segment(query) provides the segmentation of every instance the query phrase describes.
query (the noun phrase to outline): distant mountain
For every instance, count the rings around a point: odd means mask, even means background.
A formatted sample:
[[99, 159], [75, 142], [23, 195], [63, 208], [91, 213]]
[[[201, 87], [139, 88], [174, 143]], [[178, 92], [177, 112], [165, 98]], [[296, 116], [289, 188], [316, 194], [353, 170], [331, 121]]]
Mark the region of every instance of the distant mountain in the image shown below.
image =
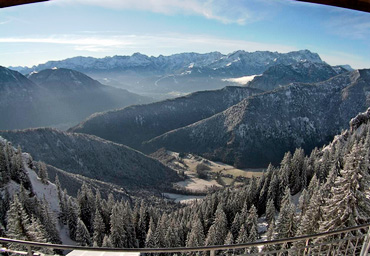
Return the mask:
[[247, 52], [240, 50], [227, 55], [224, 55], [218, 52], [212, 52], [204, 54], [194, 53], [183, 53], [167, 56], [151, 57], [138, 53], [136, 53], [131, 56], [117, 56], [101, 58], [83, 57], [76, 57], [58, 61], [52, 61], [29, 68], [21, 67], [10, 67], [24, 74], [46, 69], [59, 68], [68, 68], [88, 73], [92, 71], [113, 71], [142, 72], [150, 74], [166, 75], [170, 74], [179, 73], [192, 68], [224, 69], [229, 72], [236, 74], [231, 70], [235, 67], [245, 75], [261, 73], [269, 67], [278, 64], [284, 64], [286, 65], [303, 61], [323, 63], [318, 54], [310, 52], [309, 50], [304, 50], [286, 53], [281, 53], [265, 51]]
[[71, 124], [76, 123], [82, 120], [93, 113], [110, 109], [119, 108], [134, 104], [150, 102], [150, 99], [129, 92], [125, 90], [103, 85], [80, 72], [68, 69], [50, 69], [32, 73], [28, 78], [17, 72], [0, 66], [0, 112], [1, 116], [0, 123], [0, 129], [18, 129], [32, 127], [59, 125], [65, 123]]
[[33, 129], [13, 131], [0, 131], [0, 136], [10, 141], [15, 145], [20, 145], [24, 151], [31, 153], [35, 160], [40, 160], [46, 163], [71, 173], [78, 174], [105, 182], [109, 182], [128, 189], [138, 189], [143, 188], [156, 189], [168, 187], [171, 182], [180, 180], [176, 172], [157, 161], [125, 146], [104, 140], [94, 136], [81, 134], [66, 133], [54, 129], [46, 128], [40, 128], [38, 129]]
[[268, 69], [260, 76], [256, 76], [247, 86], [260, 89], [266, 91], [272, 90], [279, 87], [284, 86], [290, 83], [296, 82], [313, 83], [323, 81], [342, 73], [348, 72], [349, 71], [341, 67], [333, 67], [325, 63], [316, 63], [305, 61], [306, 62], [301, 62], [291, 65], [284, 65], [280, 64], [273, 66]]
[[323, 82], [311, 84], [294, 83], [288, 86], [247, 98], [239, 103], [216, 115], [185, 127], [170, 131], [149, 141], [147, 145], [153, 151], [162, 147], [178, 152], [192, 152], [239, 166], [258, 167], [265, 166], [269, 163], [279, 163], [285, 151], [291, 151], [298, 147], [302, 147], [308, 152], [313, 148], [329, 142], [340, 130], [348, 127], [348, 119], [370, 106], [370, 70], [358, 70], [348, 73], [344, 73]]
[[139, 53], [136, 53], [131, 56], [117, 56], [101, 58], [83, 57], [76, 57], [58, 61], [51, 61], [31, 68], [19, 67], [10, 67], [13, 69], [21, 72], [25, 74], [45, 69], [60, 68], [70, 68], [85, 73], [104, 84], [106, 84], [127, 89], [133, 92], [157, 97], [166, 98], [202, 90], [219, 89], [232, 84], [224, 78], [236, 78], [244, 76], [261, 74], [270, 67], [280, 64], [285, 65], [297, 64], [304, 61], [308, 61], [314, 63], [323, 63], [319, 55], [308, 50], [302, 50], [288, 53], [281, 53], [265, 51], [250, 52], [238, 51], [225, 55], [218, 52], [213, 52], [204, 54], [194, 53], [184, 53], [167, 56], [150, 57]]
[[186, 96], [149, 104], [127, 107], [123, 109], [94, 114], [86, 120], [68, 131], [91, 134], [141, 150], [145, 150], [142, 146], [143, 141], [149, 140], [166, 132], [175, 129], [188, 125], [211, 116], [222, 111], [248, 97], [263, 92], [257, 89], [244, 87], [227, 87], [221, 90], [197, 92]]

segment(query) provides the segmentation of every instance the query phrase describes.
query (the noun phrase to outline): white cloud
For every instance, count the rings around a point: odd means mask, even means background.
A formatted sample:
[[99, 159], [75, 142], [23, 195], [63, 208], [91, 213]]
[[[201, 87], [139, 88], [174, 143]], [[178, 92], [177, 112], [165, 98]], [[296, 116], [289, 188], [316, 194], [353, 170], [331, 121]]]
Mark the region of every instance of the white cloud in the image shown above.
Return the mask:
[[[103, 0], [105, 1], [97, 0], [67, 0], [59, 1], [55, 0], [50, 2], [50, 4], [75, 4], [92, 5], [107, 8], [117, 9], [140, 10], [169, 15], [176, 15], [180, 14], [189, 15], [196, 15], [205, 17], [209, 19], [217, 20], [223, 23], [234, 23], [242, 25], [251, 22], [253, 22], [261, 18], [261, 14], [255, 16], [248, 6], [252, 4], [261, 4], [260, 1], [254, 0], [243, 1], [227, 0], [146, 0]], [[269, 3], [262, 2], [262, 5], [271, 4]]]
[[161, 35], [105, 35], [59, 35], [44, 37], [0, 37], [0, 43], [39, 43], [53, 45], [64, 45], [71, 46], [75, 51], [115, 53], [120, 52], [124, 52], [127, 54], [135, 52], [140, 52], [153, 55], [177, 53], [187, 51], [203, 52], [218, 51], [226, 53], [241, 49], [249, 51], [268, 50], [273, 51], [286, 52], [298, 49], [288, 45], [273, 44], [250, 41], [240, 40], [225, 39], [204, 35], [165, 34]]

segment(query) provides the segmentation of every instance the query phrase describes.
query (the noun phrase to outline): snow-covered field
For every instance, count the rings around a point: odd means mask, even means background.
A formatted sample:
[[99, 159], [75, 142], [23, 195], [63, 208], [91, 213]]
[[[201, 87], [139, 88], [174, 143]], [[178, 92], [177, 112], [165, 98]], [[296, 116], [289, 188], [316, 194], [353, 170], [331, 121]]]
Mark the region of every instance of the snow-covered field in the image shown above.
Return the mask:
[[262, 176], [263, 168], [257, 169], [239, 169], [227, 164], [219, 162], [214, 162], [201, 157], [190, 154], [184, 157], [179, 160], [179, 154], [175, 152], [167, 151], [170, 155], [174, 156], [177, 160], [176, 165], [181, 167], [181, 168], [185, 169], [185, 174], [189, 177], [185, 181], [177, 182], [176, 185], [189, 190], [196, 191], [204, 191], [211, 187], [223, 187], [215, 179], [211, 179], [207, 180], [198, 178], [196, 175], [196, 166], [201, 163], [207, 165], [209, 168], [209, 173], [219, 173], [223, 175], [228, 175], [228, 178], [222, 177], [222, 178], [228, 186], [233, 180], [239, 176], [247, 178], [258, 177]]
[[204, 196], [185, 195], [170, 193], [163, 193], [164, 196], [168, 198], [172, 199], [176, 202], [186, 204], [188, 204], [196, 200], [204, 198]]

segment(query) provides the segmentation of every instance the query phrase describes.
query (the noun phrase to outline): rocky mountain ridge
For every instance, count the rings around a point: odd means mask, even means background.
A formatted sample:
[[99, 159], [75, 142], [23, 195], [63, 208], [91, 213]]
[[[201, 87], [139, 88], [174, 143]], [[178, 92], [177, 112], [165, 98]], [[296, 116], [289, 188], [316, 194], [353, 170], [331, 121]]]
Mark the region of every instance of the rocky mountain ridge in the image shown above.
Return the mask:
[[257, 76], [251, 81], [246, 85], [253, 88], [257, 88], [265, 91], [269, 91], [282, 86], [295, 82], [312, 83], [324, 81], [339, 74], [341, 74], [350, 71], [339, 66], [333, 67], [325, 63], [317, 63], [306, 61], [291, 65], [285, 65], [279, 64], [271, 67], [264, 72], [261, 76]]
[[278, 64], [286, 65], [295, 64], [306, 61], [317, 63], [323, 63], [319, 55], [308, 50], [303, 50], [286, 53], [271, 52], [267, 51], [248, 52], [240, 50], [229, 54], [222, 54], [218, 52], [214, 52], [202, 54], [198, 53], [183, 53], [166, 56], [151, 57], [138, 53], [136, 53], [131, 56], [117, 56], [101, 58], [83, 57], [76, 57], [59, 61], [52, 61], [29, 68], [27, 67], [10, 67], [25, 74], [43, 69], [60, 68], [70, 68], [85, 73], [95, 79], [104, 84], [126, 89], [132, 92], [160, 99], [172, 98], [196, 91], [218, 89], [234, 84], [226, 80], [228, 78], [236, 78], [246, 76], [261, 74], [269, 68]]

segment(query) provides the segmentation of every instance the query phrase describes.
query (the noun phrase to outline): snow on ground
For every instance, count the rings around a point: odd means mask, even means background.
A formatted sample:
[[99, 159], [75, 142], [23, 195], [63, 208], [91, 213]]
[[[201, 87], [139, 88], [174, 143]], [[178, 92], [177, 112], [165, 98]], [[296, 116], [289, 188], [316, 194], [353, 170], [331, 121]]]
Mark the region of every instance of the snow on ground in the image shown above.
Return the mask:
[[198, 178], [196, 175], [196, 166], [201, 163], [206, 165], [210, 168], [209, 173], [220, 173], [224, 175], [228, 175], [234, 178], [228, 178], [222, 177], [223, 181], [228, 185], [234, 180], [232, 179], [240, 176], [248, 178], [255, 177], [260, 177], [263, 173], [264, 168], [254, 169], [239, 169], [234, 167], [230, 165], [219, 162], [214, 162], [206, 159], [202, 157], [190, 154], [180, 159], [179, 157], [179, 153], [167, 151], [168, 154], [173, 156], [176, 160], [172, 163], [178, 166], [185, 170], [185, 174], [189, 177], [185, 181], [181, 181], [174, 184], [187, 189], [194, 191], [205, 191], [209, 188], [214, 186], [219, 187], [223, 187], [215, 179], [211, 179], [207, 180]]
[[[36, 195], [39, 200], [43, 200], [44, 197], [49, 203], [49, 209], [54, 213], [55, 219], [58, 220], [58, 216], [60, 212], [59, 200], [56, 185], [48, 181], [48, 184], [42, 183], [35, 171], [25, 166], [29, 177], [32, 184], [33, 191]], [[60, 225], [59, 221], [57, 221], [57, 230], [59, 231], [60, 239], [61, 237], [62, 244], [75, 245], [76, 243], [70, 239], [69, 234], [68, 227]]]
[[57, 224], [57, 229], [59, 232], [60, 238], [62, 242], [62, 244], [69, 245], [76, 245], [78, 244], [74, 241], [70, 239], [69, 235], [69, 231], [67, 225], [60, 225], [59, 221]]
[[224, 81], [236, 83], [243, 85], [244, 85], [251, 81], [257, 76], [262, 76], [260, 75], [254, 75], [250, 76], [245, 76], [236, 78], [232, 78], [222, 79], [222, 81]]
[[58, 196], [57, 189], [55, 185], [55, 184], [48, 182], [48, 184], [43, 184], [40, 180], [35, 171], [28, 168], [26, 168], [29, 177], [32, 184], [32, 187], [34, 192], [39, 200], [42, 200], [45, 196], [45, 199], [49, 202], [49, 206], [53, 213], [58, 214], [60, 211], [59, 201]]
[[209, 188], [214, 187], [212, 186], [223, 187], [219, 184], [218, 184], [216, 180], [209, 180], [200, 179], [194, 176], [194, 174], [190, 174], [186, 173], [189, 177], [190, 178], [184, 181], [178, 182], [176, 184], [189, 190], [194, 191], [205, 191]]
[[174, 199], [174, 200], [176, 203], [189, 204], [193, 202], [195, 200], [203, 199], [205, 196], [186, 195], [185, 195], [170, 193], [163, 193], [163, 197], [164, 196], [170, 199]]

